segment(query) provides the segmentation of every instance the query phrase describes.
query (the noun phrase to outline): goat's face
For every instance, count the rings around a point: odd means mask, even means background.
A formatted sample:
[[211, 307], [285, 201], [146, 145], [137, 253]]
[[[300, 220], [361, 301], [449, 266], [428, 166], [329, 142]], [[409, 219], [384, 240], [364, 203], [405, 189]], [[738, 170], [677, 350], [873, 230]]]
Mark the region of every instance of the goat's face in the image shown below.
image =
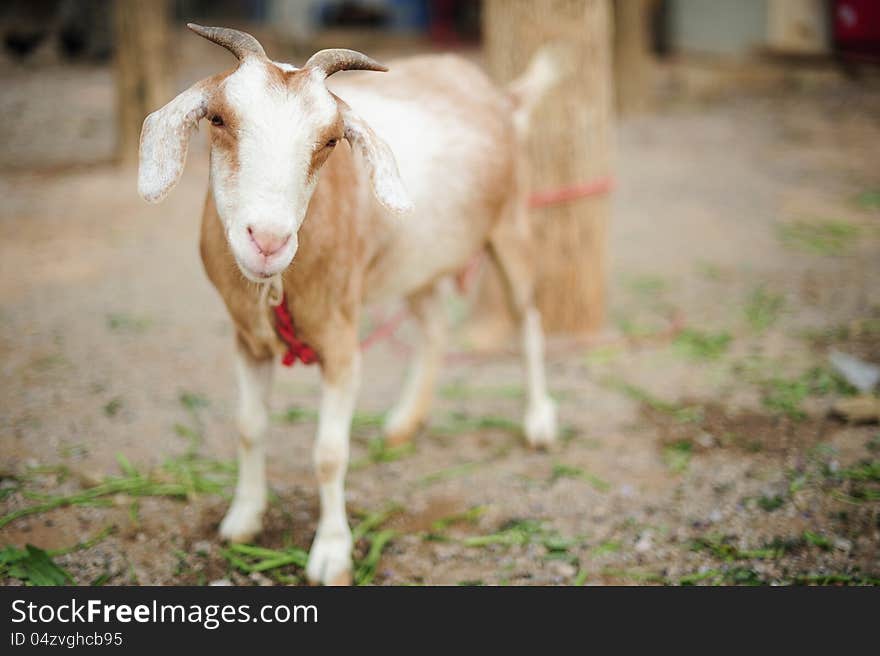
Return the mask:
[[303, 220], [315, 186], [319, 169], [344, 135], [344, 124], [338, 105], [321, 78], [304, 69], [286, 74], [273, 63], [251, 60], [244, 63], [217, 87], [206, 106], [206, 119], [211, 123], [211, 185], [218, 213], [224, 225], [228, 241], [242, 272], [251, 279], [263, 279], [273, 276], [287, 267], [297, 250], [297, 232]]
[[300, 69], [270, 61], [254, 38], [234, 30], [191, 28], [235, 52], [241, 61], [236, 70], [198, 82], [145, 120], [141, 138], [139, 189], [144, 198], [152, 203], [162, 200], [182, 174], [189, 134], [202, 117], [210, 123], [210, 185], [231, 251], [243, 275], [256, 282], [264, 281], [283, 271], [291, 263], [298, 246], [297, 232], [305, 218], [320, 168], [343, 138], [362, 154], [378, 200], [391, 210], [406, 211], [409, 205], [390, 149], [344, 103], [329, 92], [324, 81], [328, 74], [348, 68], [385, 70], [367, 57], [350, 51], [321, 51]]

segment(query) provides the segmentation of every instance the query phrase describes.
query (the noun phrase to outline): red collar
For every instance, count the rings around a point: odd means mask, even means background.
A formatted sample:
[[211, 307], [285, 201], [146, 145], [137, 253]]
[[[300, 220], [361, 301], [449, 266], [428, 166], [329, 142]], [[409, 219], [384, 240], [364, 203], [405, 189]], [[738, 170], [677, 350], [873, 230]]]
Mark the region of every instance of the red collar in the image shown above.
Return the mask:
[[281, 362], [285, 366], [293, 366], [298, 359], [305, 365], [311, 365], [318, 361], [317, 353], [308, 345], [297, 338], [292, 318], [287, 306], [286, 292], [280, 304], [273, 307], [276, 320], [276, 330], [281, 340], [287, 345], [288, 349]]

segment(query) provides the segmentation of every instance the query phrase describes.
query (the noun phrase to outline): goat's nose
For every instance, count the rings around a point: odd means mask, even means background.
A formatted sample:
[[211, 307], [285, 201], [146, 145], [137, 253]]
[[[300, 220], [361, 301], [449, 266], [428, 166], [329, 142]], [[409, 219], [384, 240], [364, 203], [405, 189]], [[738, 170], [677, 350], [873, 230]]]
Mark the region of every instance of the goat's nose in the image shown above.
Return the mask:
[[267, 257], [272, 255], [280, 250], [287, 244], [291, 237], [291, 233], [282, 234], [266, 230], [255, 229], [249, 225], [247, 230], [252, 241], [261, 254]]

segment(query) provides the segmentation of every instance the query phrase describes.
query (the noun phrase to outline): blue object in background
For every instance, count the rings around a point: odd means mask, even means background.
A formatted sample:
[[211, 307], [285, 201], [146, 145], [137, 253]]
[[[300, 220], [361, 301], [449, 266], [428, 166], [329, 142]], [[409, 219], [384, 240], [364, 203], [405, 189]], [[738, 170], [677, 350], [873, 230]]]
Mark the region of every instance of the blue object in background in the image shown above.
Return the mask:
[[316, 28], [328, 24], [328, 19], [336, 13], [344, 3], [363, 6], [382, 10], [387, 15], [387, 21], [384, 26], [388, 29], [400, 32], [415, 32], [426, 33], [429, 28], [431, 12], [430, 8], [431, 0], [360, 0], [315, 0], [308, 4], [308, 12], [310, 23]]
[[429, 24], [429, 0], [387, 0], [387, 6], [392, 17], [391, 26], [394, 29], [400, 31], [416, 31], [423, 32], [427, 31]]

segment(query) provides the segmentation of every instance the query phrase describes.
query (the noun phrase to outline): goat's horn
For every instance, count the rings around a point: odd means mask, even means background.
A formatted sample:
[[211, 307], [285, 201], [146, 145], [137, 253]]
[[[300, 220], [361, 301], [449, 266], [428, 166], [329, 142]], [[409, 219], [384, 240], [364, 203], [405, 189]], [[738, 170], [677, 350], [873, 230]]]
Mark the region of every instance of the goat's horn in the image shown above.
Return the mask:
[[337, 72], [347, 70], [368, 70], [386, 72], [387, 68], [369, 57], [359, 52], [346, 49], [326, 49], [313, 54], [306, 63], [304, 68], [316, 69], [322, 71], [325, 78]]
[[207, 27], [188, 22], [188, 29], [205, 38], [231, 51], [240, 61], [248, 57], [254, 57], [266, 58], [265, 51], [256, 38], [249, 34], [234, 29], [218, 27]]

